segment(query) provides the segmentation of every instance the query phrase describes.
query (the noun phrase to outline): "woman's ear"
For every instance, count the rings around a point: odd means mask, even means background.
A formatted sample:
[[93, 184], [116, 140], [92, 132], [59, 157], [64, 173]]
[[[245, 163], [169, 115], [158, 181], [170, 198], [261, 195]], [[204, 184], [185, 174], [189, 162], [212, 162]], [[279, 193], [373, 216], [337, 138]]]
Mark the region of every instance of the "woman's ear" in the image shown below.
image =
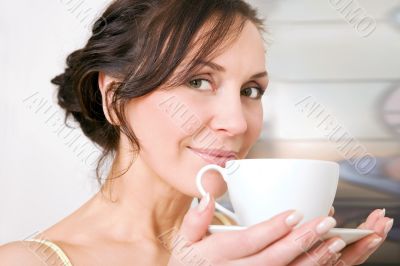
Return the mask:
[[[119, 124], [115, 114], [111, 109], [111, 105], [110, 105], [113, 95], [113, 91], [109, 89], [110, 85], [115, 82], [116, 82], [120, 81], [110, 76], [105, 74], [105, 73], [100, 71], [98, 77], [98, 82], [99, 88], [101, 92], [102, 98], [102, 103], [103, 111], [105, 115], [106, 118], [110, 124], [117, 125]], [[112, 121], [111, 119], [111, 115], [113, 119]]]

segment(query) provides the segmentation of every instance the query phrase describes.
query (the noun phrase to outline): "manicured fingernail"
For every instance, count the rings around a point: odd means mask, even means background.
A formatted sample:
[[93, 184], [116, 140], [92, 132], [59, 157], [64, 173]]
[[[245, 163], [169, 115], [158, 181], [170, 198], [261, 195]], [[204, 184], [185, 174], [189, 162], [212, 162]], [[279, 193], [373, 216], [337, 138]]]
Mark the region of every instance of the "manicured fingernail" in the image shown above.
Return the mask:
[[367, 248], [369, 249], [373, 249], [374, 248], [381, 242], [382, 238], [380, 237], [376, 238], [375, 238], [369, 243]]
[[379, 216], [381, 217], [385, 217], [385, 213], [386, 211], [384, 207], [383, 210], [382, 208]]
[[210, 200], [210, 195], [208, 191], [206, 194], [201, 200], [197, 208], [197, 211], [200, 213], [204, 211], [208, 205], [208, 204]]
[[316, 232], [321, 235], [326, 233], [331, 229], [336, 226], [336, 221], [335, 219], [331, 217], [327, 217], [321, 222], [320, 222], [316, 228]]
[[292, 227], [298, 224], [303, 218], [303, 214], [296, 210], [290, 215], [286, 218], [285, 222], [287, 225]]
[[336, 240], [331, 244], [330, 244], [328, 248], [332, 253], [336, 253], [343, 249], [346, 245], [346, 244], [342, 239], [338, 239]]
[[388, 234], [388, 233], [391, 229], [393, 225], [393, 219], [391, 219], [386, 223], [384, 231], [385, 235]]

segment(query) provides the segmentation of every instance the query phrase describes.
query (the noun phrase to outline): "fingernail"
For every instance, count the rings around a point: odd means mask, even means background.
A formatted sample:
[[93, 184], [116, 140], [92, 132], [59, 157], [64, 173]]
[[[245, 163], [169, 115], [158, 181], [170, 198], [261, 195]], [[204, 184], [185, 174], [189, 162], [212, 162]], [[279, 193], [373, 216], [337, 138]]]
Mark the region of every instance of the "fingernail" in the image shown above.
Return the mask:
[[332, 205], [331, 210], [332, 216], [335, 212], [335, 209]]
[[210, 195], [208, 191], [204, 197], [203, 196], [197, 208], [197, 211], [200, 213], [204, 211], [208, 205], [208, 204], [210, 200]]
[[331, 244], [330, 244], [328, 248], [332, 253], [336, 253], [343, 249], [346, 245], [346, 244], [342, 239], [338, 239], [336, 240]]
[[369, 243], [367, 248], [369, 249], [373, 249], [374, 248], [381, 242], [382, 238], [380, 237], [376, 238], [375, 238]]
[[384, 231], [385, 235], [388, 234], [388, 233], [391, 229], [393, 225], [393, 219], [391, 219], [386, 223]]
[[384, 207], [382, 210], [381, 208], [380, 217], [385, 217], [385, 213], [386, 211]]
[[327, 217], [321, 222], [320, 222], [316, 228], [316, 232], [321, 235], [326, 233], [331, 229], [336, 226], [336, 221], [335, 219], [331, 217]]
[[296, 210], [290, 215], [286, 218], [285, 223], [289, 226], [294, 226], [300, 222], [303, 218], [303, 214]]

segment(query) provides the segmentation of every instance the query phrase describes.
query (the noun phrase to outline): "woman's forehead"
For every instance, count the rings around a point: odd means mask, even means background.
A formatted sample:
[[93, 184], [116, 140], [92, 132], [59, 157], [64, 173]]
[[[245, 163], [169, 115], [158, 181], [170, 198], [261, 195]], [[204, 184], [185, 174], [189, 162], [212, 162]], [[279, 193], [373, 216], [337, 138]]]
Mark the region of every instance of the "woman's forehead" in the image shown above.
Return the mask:
[[[225, 68], [229, 68], [229, 64], [226, 63], [226, 57], [233, 57], [233, 58], [243, 55], [254, 63], [256, 63], [254, 60], [265, 58], [266, 50], [261, 34], [256, 27], [251, 21], [247, 20], [240, 32], [238, 32], [232, 29], [225, 39], [213, 52], [213, 54], [203, 59], [196, 59], [196, 56], [201, 48], [203, 43], [200, 41], [195, 45], [191, 47], [190, 51], [178, 68], [184, 69], [191, 62], [199, 68], [208, 66], [223, 73]], [[207, 31], [203, 29], [202, 32]], [[200, 33], [200, 35], [205, 33]], [[199, 40], [198, 35], [197, 40]]]

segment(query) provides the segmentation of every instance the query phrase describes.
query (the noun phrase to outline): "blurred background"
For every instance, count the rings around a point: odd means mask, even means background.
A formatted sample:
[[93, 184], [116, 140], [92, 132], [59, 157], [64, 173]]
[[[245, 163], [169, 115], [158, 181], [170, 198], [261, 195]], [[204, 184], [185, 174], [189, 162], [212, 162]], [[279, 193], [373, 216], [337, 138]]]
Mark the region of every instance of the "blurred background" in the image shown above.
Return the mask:
[[[339, 186], [334, 204], [339, 227], [355, 228], [374, 208], [385, 208], [388, 216], [395, 217], [393, 229], [383, 247], [370, 258], [367, 265], [400, 265], [400, 0], [275, 0], [250, 0], [266, 20], [268, 33], [264, 36], [268, 47], [267, 62], [271, 81], [264, 99], [264, 129], [261, 137], [249, 154], [248, 158], [306, 158], [338, 161], [341, 165]], [[93, 169], [98, 151], [78, 130], [63, 134], [62, 122], [63, 114], [55, 103], [54, 89], [49, 80], [63, 70], [66, 55], [83, 45], [89, 35], [91, 24], [109, 2], [96, 0], [45, 1], [35, 2], [23, 0], [14, 2], [0, 1], [1, 14], [0, 19], [0, 72], [2, 76], [3, 95], [0, 100], [0, 117], [4, 125], [0, 133], [3, 151], [0, 157], [0, 244], [13, 240], [25, 238], [54, 223], [77, 208], [97, 190]], [[228, 193], [219, 200], [229, 208]]]

